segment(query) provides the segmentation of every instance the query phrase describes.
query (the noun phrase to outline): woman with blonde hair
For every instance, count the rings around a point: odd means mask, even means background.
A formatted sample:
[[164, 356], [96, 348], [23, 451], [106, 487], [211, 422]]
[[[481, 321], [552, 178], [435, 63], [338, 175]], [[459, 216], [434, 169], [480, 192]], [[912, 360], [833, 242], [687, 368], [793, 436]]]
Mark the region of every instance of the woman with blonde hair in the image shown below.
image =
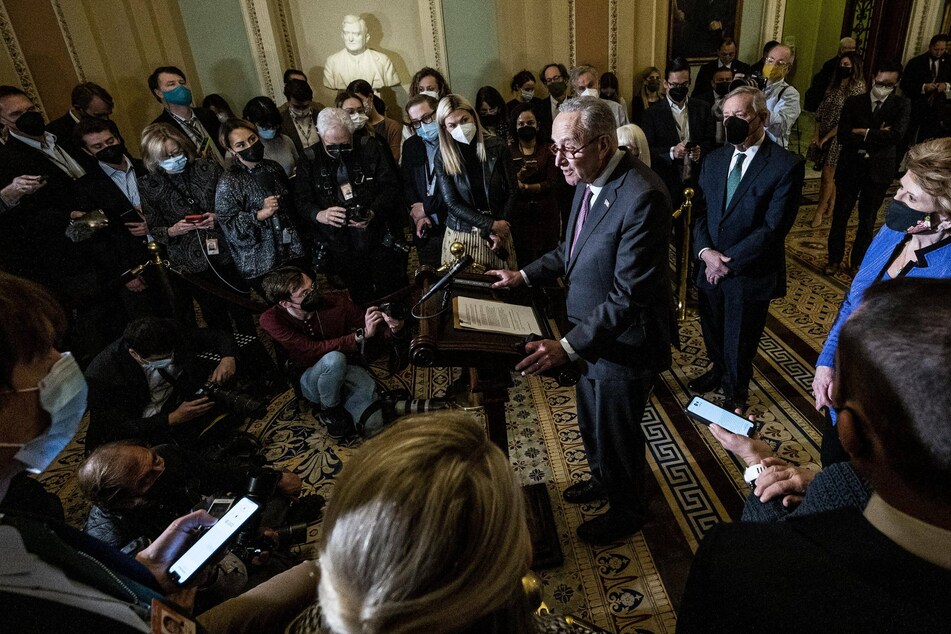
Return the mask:
[[654, 103], [663, 99], [665, 95], [661, 72], [657, 67], [652, 66], [644, 69], [636, 79], [633, 93], [631, 118], [632, 122], [641, 125], [643, 121], [643, 113]]
[[[181, 271], [210, 285], [243, 289], [227, 243], [218, 223], [215, 211], [215, 196], [217, 185], [223, 171], [217, 161], [198, 157], [194, 144], [178, 128], [166, 123], [156, 123], [145, 127], [141, 139], [141, 155], [148, 174], [138, 180], [143, 214], [154, 239], [166, 247], [168, 260]], [[193, 284], [186, 283], [171, 275], [175, 295], [177, 316], [189, 323], [195, 323], [193, 300], [197, 301], [203, 318], [209, 327], [230, 332], [234, 330], [251, 335], [255, 334], [253, 322], [249, 312]]]
[[629, 152], [635, 157], [640, 159], [643, 163], [649, 167], [651, 166], [650, 148], [644, 132], [638, 125], [630, 123], [617, 128], [617, 132], [618, 146]]
[[461, 242], [466, 248], [466, 253], [473, 256], [475, 269], [513, 268], [516, 261], [508, 219], [515, 205], [518, 188], [514, 164], [506, 144], [499, 138], [485, 134], [476, 111], [466, 99], [458, 95], [449, 94], [440, 101], [437, 110], [440, 151], [436, 158], [434, 166], [439, 189], [449, 210], [443, 244], [442, 261], [447, 262], [454, 259], [449, 250], [452, 242]]
[[319, 604], [326, 624], [335, 634], [378, 634], [471, 632], [485, 634], [577, 631], [556, 616], [535, 617], [520, 583], [532, 561], [523, 494], [505, 454], [488, 440], [482, 426], [463, 412], [408, 416], [365, 444], [344, 467], [325, 513], [319, 556]]

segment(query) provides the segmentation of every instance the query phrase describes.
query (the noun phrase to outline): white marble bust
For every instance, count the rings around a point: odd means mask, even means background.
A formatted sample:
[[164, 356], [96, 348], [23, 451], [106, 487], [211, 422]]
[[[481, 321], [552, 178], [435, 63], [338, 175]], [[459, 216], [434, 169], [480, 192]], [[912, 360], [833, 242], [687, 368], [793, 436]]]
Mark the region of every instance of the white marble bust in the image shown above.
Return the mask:
[[370, 83], [375, 90], [384, 87], [399, 85], [400, 81], [389, 58], [384, 54], [367, 48], [369, 37], [366, 22], [358, 16], [348, 15], [343, 18], [342, 33], [345, 48], [329, 56], [325, 62], [324, 73], [324, 84], [327, 88], [344, 91], [349, 83], [357, 79], [363, 79]]

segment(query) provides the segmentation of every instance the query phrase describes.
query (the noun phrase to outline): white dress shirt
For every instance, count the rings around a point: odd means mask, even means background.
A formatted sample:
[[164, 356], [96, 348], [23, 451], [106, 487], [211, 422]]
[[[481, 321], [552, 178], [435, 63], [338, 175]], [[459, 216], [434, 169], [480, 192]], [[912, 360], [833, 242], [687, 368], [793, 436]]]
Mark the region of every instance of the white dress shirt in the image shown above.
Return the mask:
[[10, 134], [29, 146], [40, 151], [48, 157], [56, 166], [73, 179], [78, 179], [85, 175], [85, 170], [66, 152], [56, 144], [56, 136], [48, 132], [44, 132], [44, 138], [42, 142], [33, 139], [11, 131]]
[[137, 178], [131, 161], [128, 157], [124, 157], [124, 169], [115, 169], [109, 165], [101, 161], [98, 162], [100, 167], [120, 189], [136, 209], [140, 208], [141, 204], [140, 196], [137, 184]]

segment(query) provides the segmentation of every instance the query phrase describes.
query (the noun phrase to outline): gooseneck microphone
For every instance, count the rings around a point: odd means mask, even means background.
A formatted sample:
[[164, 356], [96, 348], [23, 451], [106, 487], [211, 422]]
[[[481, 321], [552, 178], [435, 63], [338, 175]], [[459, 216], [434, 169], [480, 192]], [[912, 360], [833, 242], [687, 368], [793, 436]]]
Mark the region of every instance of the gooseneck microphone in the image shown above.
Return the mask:
[[473, 257], [469, 254], [465, 254], [453, 265], [451, 269], [426, 292], [420, 300], [418, 305], [424, 303], [426, 300], [445, 287], [464, 269], [473, 263]]

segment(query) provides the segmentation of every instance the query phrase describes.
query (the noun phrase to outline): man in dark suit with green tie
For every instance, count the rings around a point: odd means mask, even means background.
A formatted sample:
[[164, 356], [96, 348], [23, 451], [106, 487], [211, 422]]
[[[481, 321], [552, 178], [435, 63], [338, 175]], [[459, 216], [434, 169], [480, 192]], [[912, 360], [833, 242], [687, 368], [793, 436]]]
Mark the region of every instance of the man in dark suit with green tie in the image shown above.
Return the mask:
[[756, 88], [742, 87], [730, 93], [724, 101], [723, 112], [727, 144], [709, 155], [700, 172], [696, 220], [693, 228], [694, 250], [700, 260], [697, 277], [701, 323], [705, 345], [713, 368], [689, 384], [692, 391], [703, 392], [722, 387], [727, 409], [746, 409], [753, 360], [765, 325], [770, 300], [786, 295], [786, 279], [784, 241], [795, 220], [804, 176], [804, 164], [798, 156], [780, 147], [766, 136], [769, 114], [764, 93]]

